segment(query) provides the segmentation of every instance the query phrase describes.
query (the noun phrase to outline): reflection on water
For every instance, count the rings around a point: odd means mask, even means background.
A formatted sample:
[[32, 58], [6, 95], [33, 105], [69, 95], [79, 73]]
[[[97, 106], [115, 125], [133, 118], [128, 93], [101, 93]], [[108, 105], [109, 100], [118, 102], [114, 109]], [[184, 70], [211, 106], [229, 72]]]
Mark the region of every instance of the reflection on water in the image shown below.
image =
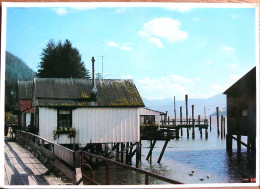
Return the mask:
[[[240, 183], [244, 177], [255, 177], [256, 173], [256, 162], [255, 155], [250, 155], [246, 153], [246, 148], [242, 146], [242, 151], [240, 156], [237, 155], [236, 150], [236, 142], [233, 143], [233, 152], [229, 154], [226, 151], [226, 141], [217, 136], [216, 122], [213, 118], [212, 130], [209, 134], [208, 140], [205, 139], [205, 134], [201, 140], [197, 128], [196, 131], [196, 137], [193, 141], [191, 138], [187, 139], [186, 135], [186, 129], [184, 129], [184, 135], [178, 140], [171, 140], [168, 145], [160, 164], [157, 163], [157, 161], [164, 143], [163, 141], [158, 141], [155, 146], [152, 156], [152, 165], [150, 165], [148, 161], [145, 160], [149, 150], [150, 141], [142, 141], [142, 156], [141, 169], [144, 169], [187, 184], [220, 183]], [[110, 183], [115, 185], [122, 184], [128, 185], [137, 184], [144, 184], [145, 182], [144, 175], [118, 167], [111, 166], [110, 175]], [[100, 167], [94, 171], [94, 175], [95, 179], [102, 184], [105, 184], [105, 167]], [[150, 184], [168, 184], [166, 183], [149, 177]], [[194, 171], [193, 176], [189, 176], [189, 172]], [[135, 166], [135, 158], [133, 161], [133, 166]], [[205, 180], [201, 182], [200, 177]]]

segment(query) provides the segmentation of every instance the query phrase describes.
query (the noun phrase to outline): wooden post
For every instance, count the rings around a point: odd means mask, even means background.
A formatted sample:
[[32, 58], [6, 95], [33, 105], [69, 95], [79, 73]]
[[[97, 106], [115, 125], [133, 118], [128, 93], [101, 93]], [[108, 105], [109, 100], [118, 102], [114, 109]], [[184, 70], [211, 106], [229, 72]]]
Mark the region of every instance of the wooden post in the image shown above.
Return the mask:
[[[185, 99], [186, 113], [186, 123], [188, 126], [188, 95], [185, 95]], [[187, 138], [189, 138], [189, 129], [187, 126]]]
[[232, 141], [233, 143], [232, 139], [233, 141], [232, 135], [228, 135], [227, 133], [226, 138], [226, 151], [228, 152], [232, 152]]
[[221, 115], [221, 139], [223, 139], [223, 115]]
[[239, 133], [237, 136], [237, 153], [240, 154], [241, 152], [241, 136]]
[[146, 158], [147, 161], [150, 157], [150, 164], [152, 164], [152, 151], [155, 145], [156, 141], [155, 139], [152, 143], [152, 139], [150, 142], [150, 149], [148, 154]]
[[176, 108], [175, 95], [174, 97], [174, 116], [175, 126], [176, 124]]
[[128, 164], [129, 164], [129, 160], [130, 162], [129, 157], [129, 151], [128, 146], [129, 148], [129, 142], [127, 142], [126, 145], [127, 151], [126, 149], [126, 154], [125, 163]]
[[119, 161], [119, 148], [120, 144], [118, 143], [117, 142], [116, 153], [116, 161]]
[[[182, 106], [180, 106], [180, 123], [182, 126]], [[181, 126], [181, 136], [183, 136], [183, 128]]]
[[121, 161], [123, 164], [124, 160], [124, 156], [123, 152], [122, 152], [124, 148], [124, 144], [122, 142], [121, 144]]
[[219, 124], [219, 107], [216, 107], [217, 121], [217, 129], [218, 137], [220, 135]]
[[211, 124], [211, 115], [210, 118], [210, 133], [211, 131], [211, 127], [212, 129]]
[[157, 163], [161, 163], [160, 162], [162, 158], [166, 148], [169, 141], [168, 138], [165, 142], [165, 143], [161, 152], [158, 160]]
[[139, 141], [136, 145], [136, 168], [140, 167], [139, 166], [140, 157], [141, 153], [140, 147], [140, 143]]
[[170, 124], [170, 116], [168, 116], [168, 127]]
[[200, 115], [198, 115], [198, 121], [200, 133], [200, 138], [202, 138], [202, 128], [200, 126]]
[[251, 143], [250, 136], [247, 136], [247, 153], [250, 153], [251, 145]]
[[194, 113], [194, 105], [192, 105], [192, 139], [195, 139], [195, 126]]
[[224, 129], [223, 127], [224, 133], [224, 138], [226, 138], [226, 118], [224, 116], [223, 120], [224, 118], [223, 123]]
[[165, 120], [165, 124], [166, 126], [166, 122], [168, 117], [168, 111], [166, 111]]

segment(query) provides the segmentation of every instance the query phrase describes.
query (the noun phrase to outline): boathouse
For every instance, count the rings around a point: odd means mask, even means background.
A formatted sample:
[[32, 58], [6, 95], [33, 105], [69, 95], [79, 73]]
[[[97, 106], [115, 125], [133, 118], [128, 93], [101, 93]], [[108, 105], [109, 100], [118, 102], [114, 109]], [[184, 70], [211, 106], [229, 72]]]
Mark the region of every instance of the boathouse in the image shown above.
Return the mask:
[[153, 123], [158, 125], [162, 124], [159, 122], [162, 120], [162, 116], [166, 114], [164, 113], [159, 111], [153, 110], [145, 107], [140, 109], [140, 122], [141, 126], [143, 124], [153, 124]]
[[18, 123], [22, 128], [27, 129], [30, 124], [34, 122], [33, 119], [34, 114], [34, 109], [32, 109], [32, 95], [33, 85], [33, 81], [18, 81], [17, 86], [18, 84], [18, 107], [19, 111], [18, 118]]
[[[249, 150], [255, 151], [256, 125], [256, 66], [236, 82], [223, 93], [227, 95], [227, 150], [230, 151], [232, 150], [232, 139], [237, 140], [237, 145], [238, 153], [241, 149], [241, 144], [247, 146]], [[241, 140], [241, 136], [247, 136], [247, 144], [243, 143]]]
[[[140, 107], [144, 107], [144, 104], [133, 80], [94, 79], [77, 79], [73, 78], [69, 79], [61, 78], [35, 78], [33, 92], [33, 106], [36, 110], [35, 115], [35, 125], [39, 136], [51, 141], [62, 144], [79, 144], [79, 146], [84, 146], [88, 143], [108, 143], [131, 142], [139, 142], [140, 138], [140, 122], [139, 111]], [[75, 133], [73, 134], [74, 129]]]

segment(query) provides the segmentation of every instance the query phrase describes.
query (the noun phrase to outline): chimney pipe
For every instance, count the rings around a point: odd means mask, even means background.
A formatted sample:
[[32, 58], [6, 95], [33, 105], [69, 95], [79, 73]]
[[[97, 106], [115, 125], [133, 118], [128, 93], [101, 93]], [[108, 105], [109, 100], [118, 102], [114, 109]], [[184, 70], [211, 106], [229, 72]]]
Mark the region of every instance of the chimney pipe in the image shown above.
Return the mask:
[[92, 85], [91, 98], [94, 100], [96, 100], [97, 92], [97, 90], [95, 82], [95, 65], [94, 64], [95, 60], [93, 56], [91, 60], [92, 62]]
[[94, 87], [95, 83], [95, 67], [94, 63], [95, 65], [95, 60], [93, 56], [91, 60], [92, 62], [92, 89]]

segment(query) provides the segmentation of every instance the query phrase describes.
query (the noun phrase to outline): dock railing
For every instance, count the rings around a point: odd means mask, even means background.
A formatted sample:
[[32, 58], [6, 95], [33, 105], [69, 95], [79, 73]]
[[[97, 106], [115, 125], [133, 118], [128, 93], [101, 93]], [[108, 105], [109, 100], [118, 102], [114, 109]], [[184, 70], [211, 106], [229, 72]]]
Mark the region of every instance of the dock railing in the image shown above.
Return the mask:
[[[183, 184], [183, 183], [167, 178], [160, 175], [156, 174], [137, 168], [119, 162], [106, 158], [90, 153], [89, 152], [81, 151], [82, 157], [82, 164], [87, 166], [89, 165], [83, 162], [84, 156], [87, 156], [91, 158], [95, 158], [104, 161], [106, 164], [106, 184], [109, 185], [110, 183], [110, 165], [114, 165], [119, 166], [126, 169], [140, 173], [145, 175], [145, 185], [149, 185], [149, 177], [151, 177], [173, 184]], [[88, 175], [83, 174], [84, 179], [85, 178], [94, 184], [100, 184], [96, 182], [93, 177], [93, 174], [89, 174], [92, 176], [90, 177], [86, 176]]]
[[79, 151], [74, 151], [63, 146], [52, 142], [32, 133], [26, 132], [21, 130], [17, 130], [16, 133], [16, 140], [19, 144], [33, 153], [36, 157], [40, 157], [47, 162], [52, 165], [49, 169], [51, 170], [54, 166], [58, 169], [69, 178], [71, 179], [74, 184], [78, 184], [81, 183], [82, 178], [81, 174], [80, 153]]
[[[109, 185], [110, 183], [110, 165], [114, 165], [119, 166], [126, 169], [140, 173], [145, 175], [145, 184], [148, 185], [149, 183], [149, 177], [157, 178], [157, 179], [173, 184], [184, 184], [182, 183], [153, 173], [137, 168], [100, 156], [85, 151], [79, 150], [81, 151], [74, 151], [63, 146], [52, 142], [32, 133], [27, 132], [20, 130], [16, 130], [16, 139], [17, 143], [32, 152], [35, 157], [39, 158], [46, 159], [47, 162], [53, 164], [52, 168], [46, 172], [51, 172], [53, 167], [55, 167], [58, 169], [69, 178], [71, 179], [74, 184], [83, 184], [83, 177], [92, 183], [98, 185], [98, 183], [94, 180], [93, 175], [92, 167], [84, 161], [84, 157], [95, 158], [102, 161], [106, 163], [106, 184]], [[88, 168], [90, 171], [90, 176], [83, 174], [85, 168]]]

